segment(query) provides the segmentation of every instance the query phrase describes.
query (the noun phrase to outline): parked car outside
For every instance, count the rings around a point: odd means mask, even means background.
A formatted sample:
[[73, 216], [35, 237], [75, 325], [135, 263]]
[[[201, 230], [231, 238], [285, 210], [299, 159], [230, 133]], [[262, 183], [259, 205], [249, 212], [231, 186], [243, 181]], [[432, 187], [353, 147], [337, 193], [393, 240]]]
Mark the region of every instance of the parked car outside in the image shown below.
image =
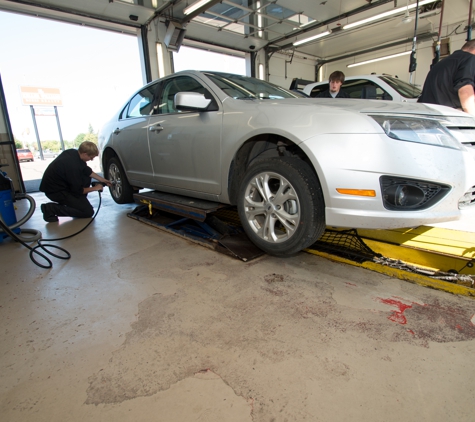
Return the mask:
[[17, 149], [17, 157], [19, 162], [32, 162], [34, 161], [34, 157], [30, 149], [26, 148], [21, 148], [23, 149]]
[[467, 214], [475, 215], [475, 119], [466, 113], [442, 106], [396, 102], [343, 99], [333, 101], [303, 98], [298, 94], [255, 78], [216, 72], [183, 71], [150, 83], [135, 93], [101, 129], [98, 137], [101, 163], [105, 177], [113, 181], [112, 196], [117, 203], [133, 202], [133, 193], [144, 188], [237, 206], [241, 223], [250, 240], [267, 253], [278, 256], [292, 255], [315, 242], [328, 226], [351, 228], [392, 229], [456, 220]]
[[[385, 100], [403, 102], [416, 102], [421, 93], [420, 89], [414, 85], [410, 84], [390, 75], [375, 75], [347, 76], [340, 90], [349, 95], [350, 98], [363, 99], [368, 99]], [[305, 85], [302, 91], [311, 97], [317, 97], [319, 93], [328, 89], [328, 81]]]
[[[60, 153], [60, 152], [43, 151], [43, 158], [56, 158]], [[41, 157], [41, 155], [38, 151], [37, 158], [40, 159]]]

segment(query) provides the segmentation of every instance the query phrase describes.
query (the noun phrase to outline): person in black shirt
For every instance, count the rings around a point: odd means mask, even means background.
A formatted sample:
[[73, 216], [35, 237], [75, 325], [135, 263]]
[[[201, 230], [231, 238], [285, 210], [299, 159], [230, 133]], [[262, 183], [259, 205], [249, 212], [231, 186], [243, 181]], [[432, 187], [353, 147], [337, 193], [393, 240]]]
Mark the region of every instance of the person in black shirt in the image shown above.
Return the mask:
[[433, 66], [426, 77], [421, 96], [419, 97], [418, 102], [445, 105], [454, 108], [462, 110], [475, 116], [475, 97], [474, 93], [475, 81], [475, 40], [465, 42], [461, 50], [456, 51]]
[[345, 79], [344, 73], [340, 71], [335, 71], [330, 74], [329, 79], [329, 89], [318, 94], [317, 97], [322, 98], [349, 98], [349, 95], [345, 92], [341, 91], [340, 89]]
[[47, 222], [57, 222], [59, 216], [66, 216], [84, 218], [89, 218], [93, 216], [94, 210], [87, 198], [87, 193], [95, 191], [102, 191], [103, 186], [100, 183], [95, 186], [91, 186], [91, 177], [109, 186], [112, 186], [111, 182], [93, 172], [91, 168], [87, 166], [86, 162], [92, 160], [99, 154], [97, 146], [92, 142], [86, 141], [80, 144], [78, 149], [69, 149], [64, 151], [55, 159], [50, 164], [45, 171], [40, 185], [40, 189], [52, 202], [41, 205], [41, 210], [43, 214], [43, 219]]

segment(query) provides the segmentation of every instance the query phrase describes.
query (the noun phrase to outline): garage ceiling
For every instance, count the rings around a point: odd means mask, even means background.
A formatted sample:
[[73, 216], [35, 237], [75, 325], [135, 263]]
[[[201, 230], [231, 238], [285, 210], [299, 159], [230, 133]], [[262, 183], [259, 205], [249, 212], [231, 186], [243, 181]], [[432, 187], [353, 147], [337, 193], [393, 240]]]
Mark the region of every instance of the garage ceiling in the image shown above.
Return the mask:
[[[10, 11], [61, 20], [73, 23], [135, 34], [138, 27], [149, 23], [155, 18], [183, 25], [185, 29], [185, 42], [198, 42], [249, 52], [268, 47], [272, 51], [292, 51], [311, 57], [329, 60], [396, 43], [405, 44], [410, 50], [414, 34], [417, 9], [420, 16], [417, 25], [418, 39], [436, 36], [443, 15], [443, 27], [454, 24], [455, 33], [459, 34], [467, 31], [471, 1], [467, 0], [445, 0], [443, 14], [441, 0], [416, 8], [417, 0], [211, 0], [191, 13], [189, 9], [201, 0], [43, 0], [39, 1], [17, 0], [0, 0], [0, 10]], [[344, 25], [399, 8], [399, 13], [347, 30]], [[328, 30], [332, 32], [328, 35], [308, 43], [296, 46], [294, 42], [319, 34]], [[442, 37], [452, 35], [443, 32]]]

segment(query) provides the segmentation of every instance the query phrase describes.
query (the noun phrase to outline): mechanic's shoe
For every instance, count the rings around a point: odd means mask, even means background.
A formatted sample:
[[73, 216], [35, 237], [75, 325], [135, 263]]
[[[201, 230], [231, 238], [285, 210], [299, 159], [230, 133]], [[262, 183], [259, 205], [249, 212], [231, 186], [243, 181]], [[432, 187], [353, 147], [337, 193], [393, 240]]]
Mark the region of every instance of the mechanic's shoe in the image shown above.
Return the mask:
[[41, 210], [43, 214], [43, 217], [44, 221], [49, 222], [59, 222], [58, 218], [54, 213], [51, 206], [55, 204], [48, 203], [46, 204], [41, 204]]

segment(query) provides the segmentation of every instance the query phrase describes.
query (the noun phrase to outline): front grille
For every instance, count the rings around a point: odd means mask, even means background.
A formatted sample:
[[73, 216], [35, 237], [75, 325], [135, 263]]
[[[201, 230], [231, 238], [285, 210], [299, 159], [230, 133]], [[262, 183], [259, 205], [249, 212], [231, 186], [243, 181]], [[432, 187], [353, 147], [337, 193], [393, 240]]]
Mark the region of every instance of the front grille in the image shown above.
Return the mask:
[[475, 186], [472, 186], [464, 195], [459, 201], [459, 209], [462, 209], [470, 207], [475, 205]]

